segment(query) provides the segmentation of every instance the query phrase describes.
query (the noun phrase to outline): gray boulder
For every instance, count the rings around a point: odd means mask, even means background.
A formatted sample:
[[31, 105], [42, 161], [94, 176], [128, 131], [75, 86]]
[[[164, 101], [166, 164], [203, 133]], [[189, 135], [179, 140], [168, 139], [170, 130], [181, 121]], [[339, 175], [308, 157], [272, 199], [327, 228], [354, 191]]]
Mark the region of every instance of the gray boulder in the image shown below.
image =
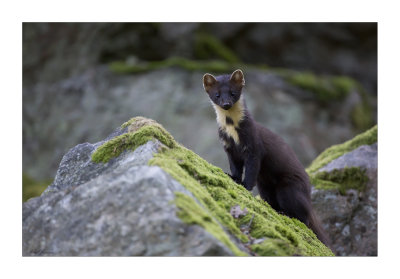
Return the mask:
[[159, 141], [151, 141], [131, 152], [127, 152], [115, 160], [104, 165], [93, 163], [90, 156], [96, 146], [87, 143], [79, 145], [72, 149], [64, 156], [54, 182], [41, 197], [33, 199], [23, 205], [23, 254], [31, 256], [141, 256], [171, 256], [234, 255], [231, 251], [200, 226], [187, 226], [176, 215], [177, 208], [172, 202], [177, 191], [192, 196], [187, 190], [159, 167], [145, 165], [160, 145]]

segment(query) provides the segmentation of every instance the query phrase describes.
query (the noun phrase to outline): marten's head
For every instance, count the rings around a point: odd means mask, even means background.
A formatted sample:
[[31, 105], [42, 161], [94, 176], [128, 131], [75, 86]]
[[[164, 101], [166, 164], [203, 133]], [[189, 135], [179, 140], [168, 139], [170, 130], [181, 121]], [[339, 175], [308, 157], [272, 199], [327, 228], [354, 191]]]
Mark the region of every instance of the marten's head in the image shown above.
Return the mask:
[[239, 69], [234, 71], [231, 75], [223, 75], [215, 77], [208, 73], [203, 76], [203, 85], [205, 90], [208, 94], [213, 103], [217, 105], [225, 110], [229, 110], [240, 98], [242, 90], [245, 84], [244, 76], [242, 71]]

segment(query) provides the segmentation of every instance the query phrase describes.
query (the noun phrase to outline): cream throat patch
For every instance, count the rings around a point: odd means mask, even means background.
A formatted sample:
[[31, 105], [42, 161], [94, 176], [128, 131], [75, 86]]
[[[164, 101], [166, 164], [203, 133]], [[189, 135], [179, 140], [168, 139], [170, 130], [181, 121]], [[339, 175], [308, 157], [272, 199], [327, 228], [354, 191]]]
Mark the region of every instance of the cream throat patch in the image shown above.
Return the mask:
[[[242, 96], [240, 98], [229, 110], [225, 110], [217, 105], [213, 103], [212, 104], [216, 113], [217, 117], [217, 122], [219, 126], [227, 135], [233, 139], [236, 144], [240, 143], [238, 134], [236, 130], [239, 126], [240, 121], [244, 118], [244, 114], [245, 108], [243, 101]], [[227, 124], [227, 117], [230, 119]]]

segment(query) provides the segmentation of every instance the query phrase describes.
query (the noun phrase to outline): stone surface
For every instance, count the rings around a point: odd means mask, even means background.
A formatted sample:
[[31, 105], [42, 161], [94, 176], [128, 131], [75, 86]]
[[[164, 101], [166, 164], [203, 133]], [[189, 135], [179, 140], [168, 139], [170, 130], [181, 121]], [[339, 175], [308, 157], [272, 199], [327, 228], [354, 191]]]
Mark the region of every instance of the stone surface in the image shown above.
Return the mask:
[[332, 161], [318, 171], [328, 171], [329, 172], [335, 169], [342, 169], [346, 167], [359, 167], [365, 170], [368, 177], [368, 181], [365, 190], [361, 192], [354, 189], [347, 190], [345, 195], [341, 195], [338, 190], [326, 190], [313, 188], [312, 193], [312, 197], [313, 205], [322, 223], [324, 228], [329, 235], [332, 243], [331, 247], [335, 254], [339, 256], [377, 256], [377, 148], [377, 143], [370, 145], [363, 145], [348, 153]]
[[200, 226], [184, 224], [176, 215], [177, 208], [173, 203], [176, 191], [192, 196], [186, 189], [158, 167], [146, 166], [147, 162], [161, 143], [151, 141], [131, 152], [127, 152], [106, 164], [95, 164], [90, 161], [90, 156], [97, 144], [81, 144], [70, 150], [64, 157], [60, 165], [55, 181], [43, 195], [23, 204], [23, 256], [174, 256], [233, 255], [231, 251]]
[[359, 167], [365, 169], [377, 170], [377, 143], [370, 145], [363, 145], [350, 152], [349, 152], [338, 158], [332, 161], [325, 166], [318, 170], [321, 171], [331, 172], [334, 169], [341, 169], [347, 167]]

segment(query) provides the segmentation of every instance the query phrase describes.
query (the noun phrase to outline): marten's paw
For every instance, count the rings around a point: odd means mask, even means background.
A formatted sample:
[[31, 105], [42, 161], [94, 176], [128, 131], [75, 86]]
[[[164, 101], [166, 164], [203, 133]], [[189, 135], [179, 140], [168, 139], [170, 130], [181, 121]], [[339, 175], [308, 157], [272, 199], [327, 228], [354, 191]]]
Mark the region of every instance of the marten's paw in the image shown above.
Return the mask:
[[253, 188], [252, 186], [246, 185], [244, 183], [242, 184], [245, 189], [251, 192]]
[[242, 185], [243, 187], [243, 183], [240, 178], [234, 177], [230, 174], [228, 173], [224, 173], [226, 174], [233, 180], [238, 184]]

